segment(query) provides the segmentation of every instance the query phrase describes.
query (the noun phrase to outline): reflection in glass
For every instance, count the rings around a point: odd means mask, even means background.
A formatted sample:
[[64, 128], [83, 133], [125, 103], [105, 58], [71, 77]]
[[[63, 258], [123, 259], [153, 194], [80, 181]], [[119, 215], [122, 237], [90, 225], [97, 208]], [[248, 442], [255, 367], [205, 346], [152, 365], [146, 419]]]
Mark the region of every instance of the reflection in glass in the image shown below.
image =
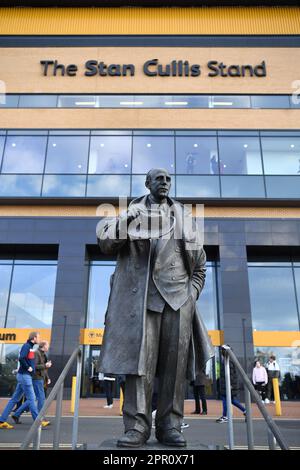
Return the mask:
[[219, 140], [220, 164], [220, 174], [239, 174], [241, 175], [262, 174], [262, 168], [260, 146], [258, 137], [243, 137], [220, 137]]
[[1, 170], [1, 166], [3, 154], [5, 139], [5, 137], [4, 136], [0, 136], [0, 168]]
[[89, 95], [59, 95], [58, 100], [58, 105], [56, 105], [60, 108], [89, 108], [98, 107], [99, 103], [99, 99], [97, 96]]
[[87, 193], [87, 197], [115, 197], [130, 196], [130, 176], [118, 175], [90, 175], [88, 178]]
[[11, 277], [12, 265], [5, 264], [1, 264], [1, 259], [0, 262], [0, 328], [3, 328], [5, 325], [5, 320], [9, 291]]
[[176, 137], [176, 174], [218, 174], [219, 172], [218, 162], [217, 139], [212, 137], [193, 137]]
[[85, 197], [86, 176], [76, 175], [45, 175], [44, 179], [43, 184], [42, 196], [51, 197]]
[[259, 330], [299, 330], [299, 325], [294, 284], [293, 277], [292, 268], [270, 267], [249, 267], [248, 270], [250, 294], [252, 318], [253, 328]]
[[209, 97], [209, 108], [249, 108], [250, 106], [250, 97], [245, 95], [244, 96], [240, 95], [215, 95]]
[[21, 108], [56, 108], [57, 99], [57, 95], [44, 95], [32, 94], [30, 95], [20, 95], [19, 103], [18, 107]]
[[191, 175], [187, 176], [176, 176], [176, 196], [179, 197], [220, 197], [219, 178], [218, 176], [194, 176]]
[[165, 168], [171, 173], [175, 173], [174, 160], [174, 138], [170, 137], [161, 137], [149, 136], [149, 137], [133, 136], [133, 173], [138, 173], [145, 174], [152, 168]]
[[8, 311], [7, 327], [14, 328], [47, 328], [51, 326], [52, 322], [54, 295], [57, 269], [55, 265], [15, 265], [14, 267]]
[[198, 307], [201, 315], [204, 321], [205, 325], [208, 330], [213, 330], [218, 329], [218, 323], [217, 294], [216, 277], [215, 266], [207, 264], [206, 279], [204, 288], [197, 302]]
[[47, 152], [47, 156], [45, 173], [87, 173], [87, 165], [89, 141], [89, 137], [77, 136], [68, 137], [66, 136], [49, 137]]
[[[146, 175], [132, 175], [132, 181], [131, 196], [135, 197], [140, 196], [145, 194], [149, 194], [149, 191], [145, 186]], [[175, 177], [171, 177], [171, 185], [170, 194], [169, 192], [170, 197], [175, 197]]]
[[89, 174], [112, 173], [123, 173], [127, 174], [131, 172], [131, 153], [132, 139], [130, 136], [124, 137], [126, 136], [110, 137], [105, 136], [101, 137], [92, 137], [91, 142], [89, 162]]
[[276, 347], [270, 346], [268, 347], [255, 347], [255, 357], [264, 365], [267, 363], [270, 356], [274, 355], [279, 365], [280, 371], [280, 395], [283, 400], [300, 400], [300, 391], [299, 387], [300, 379], [300, 347]]
[[278, 174], [287, 175], [300, 175], [300, 137], [274, 137], [276, 138], [261, 137], [265, 174], [274, 175]]
[[[298, 307], [300, 310], [300, 263], [294, 263], [295, 269], [294, 267], [294, 272], [296, 291]], [[300, 311], [299, 310], [299, 315], [300, 315]]]
[[111, 276], [114, 272], [115, 268], [115, 263], [112, 265], [95, 265], [91, 264], [90, 268], [89, 289], [88, 301], [87, 318], [87, 328], [104, 328], [104, 318], [107, 307], [110, 289], [110, 282]]
[[266, 186], [267, 198], [300, 198], [300, 176], [265, 176]]
[[0, 108], [14, 108], [18, 107], [19, 95], [16, 95], [0, 94]]
[[264, 186], [263, 177], [247, 176], [222, 176], [221, 179], [222, 197], [243, 198], [241, 197], [256, 198], [265, 198], [265, 191]]
[[6, 142], [3, 161], [2, 173], [43, 173], [45, 154], [47, 138], [36, 136], [34, 138], [30, 136], [8, 136]]
[[252, 96], [251, 97], [251, 104], [252, 108], [289, 108], [290, 106], [289, 101], [289, 97], [287, 96], [273, 95], [268, 96], [268, 95], [256, 95]]
[[15, 390], [16, 386], [16, 375], [13, 374], [13, 371], [17, 369], [18, 365], [18, 358], [19, 354], [22, 344], [6, 344], [2, 343], [0, 346], [0, 378], [1, 376], [0, 385], [0, 397], [10, 397]]
[[27, 197], [31, 196], [35, 197], [40, 196], [41, 190], [42, 179], [42, 175], [0, 175], [0, 196], [15, 197], [22, 196]]

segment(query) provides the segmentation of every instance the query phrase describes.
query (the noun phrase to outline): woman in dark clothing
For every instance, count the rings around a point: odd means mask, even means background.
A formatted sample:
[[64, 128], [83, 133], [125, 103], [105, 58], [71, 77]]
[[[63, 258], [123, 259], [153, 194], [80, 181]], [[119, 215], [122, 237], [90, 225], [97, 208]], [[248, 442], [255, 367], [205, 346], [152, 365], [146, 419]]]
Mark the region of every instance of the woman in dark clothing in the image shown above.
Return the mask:
[[[241, 404], [237, 398], [238, 390], [239, 390], [238, 383], [238, 379], [236, 369], [233, 363], [230, 360], [230, 371], [231, 393], [231, 403], [243, 412], [244, 416], [246, 416], [246, 411], [245, 407]], [[225, 364], [223, 359], [221, 364], [220, 379], [220, 392], [223, 405], [223, 412], [221, 417], [216, 420], [217, 424], [218, 423], [228, 422], [227, 411], [226, 389], [225, 374]], [[222, 356], [224, 356], [224, 353], [222, 349]]]
[[[195, 381], [192, 381], [191, 384], [193, 387], [194, 396], [195, 402], [195, 411], [191, 414], [196, 414], [207, 415], [207, 404], [205, 390], [205, 379], [206, 381], [205, 367], [204, 367], [199, 374], [196, 375], [196, 377]], [[201, 400], [202, 407], [202, 411], [201, 413], [200, 404], [200, 398]]]

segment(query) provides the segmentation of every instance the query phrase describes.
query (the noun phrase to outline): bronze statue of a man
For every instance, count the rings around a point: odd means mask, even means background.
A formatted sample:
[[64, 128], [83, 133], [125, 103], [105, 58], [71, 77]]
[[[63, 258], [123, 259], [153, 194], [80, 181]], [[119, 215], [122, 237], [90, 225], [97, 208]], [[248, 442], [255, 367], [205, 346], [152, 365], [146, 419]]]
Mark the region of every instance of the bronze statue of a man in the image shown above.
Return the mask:
[[[183, 205], [168, 196], [171, 184], [171, 177], [165, 169], [151, 169], [147, 175], [145, 185], [151, 192], [131, 202], [127, 213], [115, 218], [102, 219], [97, 226], [97, 235], [100, 248], [103, 253], [117, 256], [117, 265], [112, 281], [108, 307], [105, 320], [105, 330], [100, 359], [100, 370], [105, 373], [126, 375], [126, 383], [123, 413], [125, 433], [116, 444], [121, 447], [140, 447], [150, 438], [152, 419], [151, 405], [154, 379], [158, 378], [158, 402], [156, 415], [155, 430], [157, 440], [165, 445], [181, 447], [186, 446], [186, 441], [181, 431], [183, 416], [186, 379], [192, 379], [214, 353], [208, 334], [201, 318], [196, 309], [196, 302], [204, 286], [206, 255], [198, 233], [189, 227], [185, 228], [182, 223]], [[142, 215], [160, 214], [161, 221], [171, 220], [167, 236], [155, 235], [150, 231], [148, 236], [143, 232], [140, 236], [133, 236], [130, 225]], [[125, 229], [126, 237], [119, 236]]]

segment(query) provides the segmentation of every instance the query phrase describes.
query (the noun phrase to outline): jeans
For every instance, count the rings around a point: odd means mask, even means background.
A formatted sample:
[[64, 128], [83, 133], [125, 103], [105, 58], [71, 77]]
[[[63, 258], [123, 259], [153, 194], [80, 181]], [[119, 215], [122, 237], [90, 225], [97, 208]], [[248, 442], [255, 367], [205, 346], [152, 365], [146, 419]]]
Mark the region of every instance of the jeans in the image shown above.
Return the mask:
[[[40, 380], [33, 380], [33, 387], [35, 395], [35, 397], [37, 401], [37, 405], [38, 413], [42, 408], [43, 406], [45, 401], [44, 380], [42, 379]], [[16, 411], [14, 414], [18, 417], [25, 411], [29, 411], [29, 404], [27, 399]]]
[[[246, 412], [246, 410], [245, 408], [236, 398], [232, 397], [231, 403], [239, 409], [244, 413]], [[226, 397], [227, 396], [223, 395], [221, 397], [223, 404], [223, 412], [222, 416], [227, 417], [227, 402]]]
[[35, 395], [33, 387], [33, 383], [31, 375], [27, 374], [21, 374], [17, 373], [17, 386], [15, 391], [12, 397], [6, 406], [0, 418], [0, 422], [7, 422], [8, 417], [15, 405], [19, 402], [24, 394], [26, 398], [26, 402], [19, 408], [15, 414], [17, 417], [20, 416], [19, 410], [26, 404], [26, 408], [28, 405], [32, 415], [33, 420], [35, 420], [38, 414], [38, 412], [35, 401]]

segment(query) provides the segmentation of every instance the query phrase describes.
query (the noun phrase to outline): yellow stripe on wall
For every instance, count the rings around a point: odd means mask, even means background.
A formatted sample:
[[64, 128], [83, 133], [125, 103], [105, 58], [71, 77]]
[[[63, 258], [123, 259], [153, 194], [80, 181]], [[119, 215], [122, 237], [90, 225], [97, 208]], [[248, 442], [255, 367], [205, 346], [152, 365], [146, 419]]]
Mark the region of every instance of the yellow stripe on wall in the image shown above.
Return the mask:
[[260, 346], [265, 347], [269, 346], [274, 347], [274, 346], [281, 347], [300, 347], [300, 331], [253, 331], [253, 342], [255, 346]]
[[121, 35], [140, 34], [144, 35], [171, 34], [182, 35], [186, 34], [201, 35], [237, 35], [274, 34], [278, 35], [289, 34], [300, 34], [300, 9], [296, 7], [256, 7], [251, 8], [235, 7], [219, 7], [214, 8], [61, 8], [0, 8], [0, 30], [2, 35], [110, 35], [117, 34]]

